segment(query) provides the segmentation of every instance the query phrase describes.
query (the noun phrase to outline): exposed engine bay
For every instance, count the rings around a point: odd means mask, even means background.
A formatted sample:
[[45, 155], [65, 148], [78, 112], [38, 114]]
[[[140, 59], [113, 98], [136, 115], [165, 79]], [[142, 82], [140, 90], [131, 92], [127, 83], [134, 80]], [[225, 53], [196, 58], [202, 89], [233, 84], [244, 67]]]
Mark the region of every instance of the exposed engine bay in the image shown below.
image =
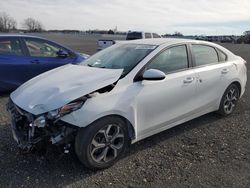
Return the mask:
[[17, 106], [10, 100], [7, 105], [8, 110], [11, 114], [12, 120], [12, 131], [14, 139], [18, 143], [18, 147], [24, 151], [28, 152], [34, 149], [39, 149], [49, 144], [58, 145], [64, 145], [64, 152], [67, 153], [70, 146], [75, 137], [78, 127], [71, 125], [54, 118], [52, 118], [51, 114], [45, 114], [38, 116], [34, 116], [34, 115], [23, 110]]

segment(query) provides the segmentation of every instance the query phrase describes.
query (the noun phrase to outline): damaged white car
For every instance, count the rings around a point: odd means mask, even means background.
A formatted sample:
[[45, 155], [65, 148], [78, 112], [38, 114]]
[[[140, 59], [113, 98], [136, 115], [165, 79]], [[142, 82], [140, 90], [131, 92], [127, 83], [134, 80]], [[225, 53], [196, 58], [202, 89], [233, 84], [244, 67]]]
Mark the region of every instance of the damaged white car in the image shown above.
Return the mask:
[[245, 61], [221, 46], [212, 43], [192, 40], [164, 39], [148, 39], [142, 40], [128, 41], [117, 44], [94, 55], [79, 65], [67, 65], [47, 72], [36, 77], [22, 85], [10, 95], [8, 109], [11, 114], [13, 135], [20, 148], [29, 151], [49, 144], [62, 145], [66, 152], [72, 145], [81, 162], [87, 167], [93, 169], [100, 169], [109, 167], [122, 156], [127, 146], [132, 143], [207, 113], [216, 111], [223, 115], [228, 115], [232, 113], [238, 100], [244, 93], [247, 79]]

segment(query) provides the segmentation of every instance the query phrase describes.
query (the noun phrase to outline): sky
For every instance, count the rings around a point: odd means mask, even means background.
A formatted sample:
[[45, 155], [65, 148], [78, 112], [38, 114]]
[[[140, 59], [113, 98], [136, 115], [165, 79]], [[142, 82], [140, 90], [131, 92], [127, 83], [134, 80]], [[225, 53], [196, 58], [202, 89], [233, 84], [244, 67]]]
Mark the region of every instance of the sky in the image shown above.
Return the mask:
[[0, 0], [0, 12], [5, 12], [18, 21], [18, 27], [21, 28], [24, 18], [31, 17], [37, 19], [42, 23], [45, 29], [76, 29], [80, 30], [97, 29], [113, 29], [117, 26], [119, 31], [137, 30], [141, 31], [156, 32], [160, 34], [173, 33], [177, 31], [187, 35], [240, 35], [245, 31], [250, 29], [250, 0]]

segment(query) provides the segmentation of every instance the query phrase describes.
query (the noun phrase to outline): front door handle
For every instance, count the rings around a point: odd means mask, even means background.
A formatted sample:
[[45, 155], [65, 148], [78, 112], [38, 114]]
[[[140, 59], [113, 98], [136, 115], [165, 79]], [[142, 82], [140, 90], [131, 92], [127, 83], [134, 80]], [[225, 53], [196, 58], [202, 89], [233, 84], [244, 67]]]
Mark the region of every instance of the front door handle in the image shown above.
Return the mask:
[[224, 70], [223, 68], [221, 72], [222, 74], [226, 74], [230, 71], [226, 68]]
[[33, 64], [39, 64], [40, 63], [39, 60], [31, 60], [30, 62]]
[[183, 81], [184, 84], [192, 83], [194, 79], [193, 77], [188, 77], [184, 80]]

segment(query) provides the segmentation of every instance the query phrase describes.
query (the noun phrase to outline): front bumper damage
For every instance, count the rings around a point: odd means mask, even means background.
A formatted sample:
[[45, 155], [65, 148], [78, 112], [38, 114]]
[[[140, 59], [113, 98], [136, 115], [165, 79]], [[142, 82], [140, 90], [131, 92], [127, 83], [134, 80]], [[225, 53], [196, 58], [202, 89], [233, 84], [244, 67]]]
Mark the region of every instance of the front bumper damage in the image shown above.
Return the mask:
[[46, 114], [41, 114], [43, 115], [36, 116], [23, 110], [13, 103], [10, 99], [7, 105], [7, 109], [11, 115], [11, 125], [13, 137], [17, 143], [19, 148], [27, 152], [28, 152], [34, 149], [40, 149], [48, 146], [49, 145], [55, 145], [64, 146], [64, 152], [67, 153], [71, 144], [74, 140], [78, 128], [59, 120], [51, 120], [46, 117]]

